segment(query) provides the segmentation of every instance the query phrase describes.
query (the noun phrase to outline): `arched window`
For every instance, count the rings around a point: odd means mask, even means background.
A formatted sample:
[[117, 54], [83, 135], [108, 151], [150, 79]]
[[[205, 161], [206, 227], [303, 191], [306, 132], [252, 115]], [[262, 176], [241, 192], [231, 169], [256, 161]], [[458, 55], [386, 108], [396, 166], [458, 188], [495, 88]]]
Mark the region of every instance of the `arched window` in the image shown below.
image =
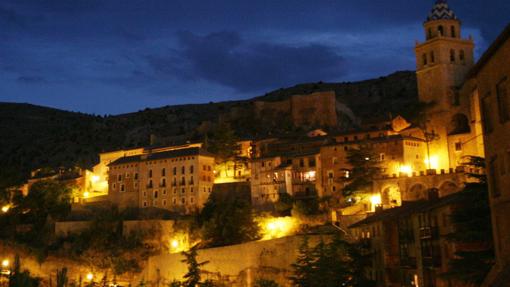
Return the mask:
[[444, 34], [444, 27], [440, 25], [439, 27], [438, 25], [438, 34], [439, 36], [443, 36]]
[[427, 55], [425, 54], [424, 53], [422, 57], [423, 63], [423, 64], [425, 67], [428, 63], [427, 62]]
[[451, 26], [451, 37], [456, 38], [457, 37], [456, 32], [455, 26]]
[[430, 54], [430, 59], [431, 63], [435, 63], [435, 56], [434, 51], [431, 51]]
[[451, 63], [454, 63], [455, 61], [455, 50], [451, 49], [453, 50], [450, 50], [450, 59]]
[[461, 63], [465, 63], [465, 54], [464, 50], [460, 50], [459, 54], [459, 58], [461, 62]]
[[428, 39], [431, 39], [433, 37], [432, 34], [432, 30], [430, 27], [428, 30]]

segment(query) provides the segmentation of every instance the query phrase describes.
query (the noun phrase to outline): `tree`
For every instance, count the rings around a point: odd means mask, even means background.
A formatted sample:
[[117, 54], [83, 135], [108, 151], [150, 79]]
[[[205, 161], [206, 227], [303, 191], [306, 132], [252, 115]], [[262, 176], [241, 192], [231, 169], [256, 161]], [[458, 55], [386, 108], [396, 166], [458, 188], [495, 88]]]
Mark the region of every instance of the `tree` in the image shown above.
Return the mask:
[[224, 121], [220, 121], [216, 127], [210, 139], [208, 137], [208, 150], [218, 156], [222, 162], [226, 160], [230, 159], [234, 157], [238, 154], [239, 148], [238, 143], [238, 139], [234, 131], [229, 124]]
[[19, 255], [16, 255], [13, 267], [9, 276], [9, 281], [8, 286], [11, 287], [38, 287], [40, 283], [40, 278], [33, 277], [31, 276], [29, 271], [25, 270], [21, 272], [21, 263]]
[[321, 240], [315, 247], [309, 249], [307, 239], [305, 238], [300, 248], [298, 259], [292, 266], [294, 270], [294, 275], [290, 278], [294, 286], [301, 287], [315, 286], [322, 287], [350, 286], [355, 287], [361, 287], [376, 286], [370, 281], [366, 280], [363, 270], [365, 263], [357, 250], [356, 246], [349, 243], [336, 236], [331, 242], [327, 243]]
[[66, 287], [68, 284], [67, 267], [66, 269], [65, 267], [60, 270], [57, 269], [56, 280], [57, 287]]
[[185, 287], [197, 287], [201, 280], [201, 267], [209, 262], [205, 261], [198, 264], [197, 257], [197, 246], [193, 246], [189, 251], [182, 252], [185, 259], [181, 261], [187, 264], [188, 270], [184, 277], [185, 280], [182, 285]]
[[229, 196], [222, 196], [218, 193], [213, 192], [204, 206], [198, 218], [198, 222], [203, 231], [203, 239], [207, 242], [209, 246], [222, 246], [236, 244], [254, 240], [260, 237], [258, 225], [254, 218], [250, 202], [245, 199], [235, 195]]
[[371, 192], [373, 180], [381, 174], [382, 170], [380, 163], [379, 156], [376, 154], [371, 146], [367, 144], [361, 144], [359, 148], [350, 149], [347, 154], [347, 161], [352, 167], [348, 178], [347, 179], [347, 184], [342, 191], [345, 196], [356, 194]]
[[[486, 175], [472, 173], [467, 175], [474, 180], [466, 183], [463, 190], [458, 193], [460, 199], [451, 215], [451, 219], [455, 232], [448, 235], [447, 239], [452, 242], [457, 243], [457, 246], [468, 245], [472, 248], [457, 250], [454, 257], [449, 261], [449, 271], [442, 275], [445, 278], [479, 286], [481, 284], [494, 263], [494, 256], [491, 218], [488, 197], [488, 189]], [[481, 168], [485, 167], [484, 159], [479, 157], [468, 157], [465, 165], [469, 167]]]

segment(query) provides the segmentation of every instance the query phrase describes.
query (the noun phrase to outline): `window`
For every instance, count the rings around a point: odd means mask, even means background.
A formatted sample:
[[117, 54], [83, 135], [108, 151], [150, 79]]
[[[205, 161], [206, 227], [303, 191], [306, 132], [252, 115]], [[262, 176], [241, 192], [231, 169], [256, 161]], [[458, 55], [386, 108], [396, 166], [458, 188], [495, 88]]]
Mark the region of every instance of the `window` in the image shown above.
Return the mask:
[[455, 151], [462, 151], [462, 144], [461, 142], [457, 142], [456, 144], [455, 142]]
[[182, 204], [185, 204], [186, 203], [186, 199], [184, 198], [182, 198], [181, 201]]
[[119, 183], [122, 179], [122, 175], [119, 174], [118, 177], [118, 178]]
[[134, 175], [134, 179], [137, 180], [138, 180], [138, 173], [135, 173]]
[[304, 159], [300, 159], [299, 164], [300, 167], [304, 167]]
[[163, 206], [166, 206], [167, 202], [166, 200], [163, 200]]
[[422, 56], [423, 65], [426, 66], [428, 64], [427, 60], [427, 56], [428, 55], [424, 54]]
[[181, 191], [182, 194], [185, 194], [185, 188], [182, 188]]
[[143, 203], [143, 207], [147, 207], [147, 202], [144, 201]]
[[175, 198], [173, 198], [173, 204], [176, 205], [177, 203], [177, 199]]
[[455, 26], [451, 26], [451, 37], [456, 38], [457, 36], [457, 35], [456, 31]]
[[455, 63], [455, 50], [451, 49], [453, 50], [450, 50], [450, 61], [451, 63]]
[[428, 30], [428, 39], [431, 39], [433, 37], [432, 34], [432, 30], [430, 27]]
[[460, 50], [459, 53], [459, 58], [462, 64], [465, 64], [465, 54], [464, 50]]
[[190, 185], [193, 185], [194, 183], [194, 179], [192, 175], [190, 178]]
[[190, 199], [190, 203], [193, 204], [194, 203], [194, 199], [192, 196]]
[[166, 180], [164, 177], [161, 181], [161, 187], [166, 187]]
[[510, 102], [508, 99], [508, 93], [506, 85], [506, 79], [497, 84], [496, 89], [497, 97], [498, 111], [499, 115], [500, 123], [505, 123], [510, 120], [509, 106]]
[[164, 176], [166, 176], [166, 170], [164, 167], [161, 171], [161, 175]]
[[158, 197], [158, 191], [154, 191], [154, 195], [153, 195], [156, 200]]
[[430, 59], [431, 63], [435, 63], [435, 55], [433, 51], [431, 51], [430, 54]]
[[484, 127], [485, 132], [490, 134], [493, 130], [493, 125], [491, 108], [490, 101], [490, 92], [487, 96], [482, 99], [482, 112]]
[[173, 169], [173, 175], [176, 175], [177, 173], [177, 169], [175, 166]]
[[185, 174], [185, 166], [182, 166], [181, 169], [181, 174]]
[[193, 174], [194, 172], [194, 167], [195, 166], [191, 165], [189, 171], [190, 169], [190, 173]]
[[153, 186], [153, 184], [152, 180], [149, 180], [147, 187], [150, 188], [154, 187]]
[[443, 36], [444, 34], [444, 27], [440, 25], [438, 28], [438, 32], [439, 36]]
[[309, 158], [309, 167], [314, 167], [316, 166], [316, 162], [314, 158]]
[[183, 176], [181, 179], [181, 185], [186, 185], [185, 177]]
[[490, 177], [490, 181], [491, 185], [490, 186], [491, 192], [493, 197], [499, 197], [501, 194], [499, 188], [498, 180], [497, 178], [499, 175], [497, 168], [497, 156], [493, 156], [490, 161], [489, 165], [490, 173], [489, 172]]
[[120, 191], [123, 192], [125, 191], [125, 187], [123, 183], [120, 187]]
[[149, 170], [149, 178], [152, 178], [152, 170]]

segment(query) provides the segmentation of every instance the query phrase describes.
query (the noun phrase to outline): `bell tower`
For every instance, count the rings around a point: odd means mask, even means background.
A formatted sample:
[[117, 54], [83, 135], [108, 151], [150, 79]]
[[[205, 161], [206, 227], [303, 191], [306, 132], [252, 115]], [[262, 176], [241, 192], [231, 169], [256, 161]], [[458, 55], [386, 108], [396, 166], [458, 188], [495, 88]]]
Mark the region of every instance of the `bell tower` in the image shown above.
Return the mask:
[[473, 53], [474, 45], [472, 38], [462, 39], [461, 22], [450, 8], [446, 0], [437, 0], [423, 25], [426, 39], [424, 43], [417, 43], [415, 49], [417, 68], [417, 74], [419, 101], [431, 104], [426, 113], [427, 117], [426, 129], [431, 135], [429, 162], [434, 162], [434, 166], [428, 168], [439, 169], [455, 168], [449, 161], [447, 126], [452, 116], [451, 111], [459, 103], [459, 90], [462, 85], [467, 74], [473, 65], [474, 61]]

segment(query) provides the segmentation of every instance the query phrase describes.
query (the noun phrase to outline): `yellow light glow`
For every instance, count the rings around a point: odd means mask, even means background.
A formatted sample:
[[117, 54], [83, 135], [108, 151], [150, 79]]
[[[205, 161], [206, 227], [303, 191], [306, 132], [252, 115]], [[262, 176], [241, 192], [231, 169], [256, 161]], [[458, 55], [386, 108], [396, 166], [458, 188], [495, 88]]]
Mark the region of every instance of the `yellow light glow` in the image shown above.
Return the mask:
[[97, 175], [93, 175], [92, 177], [91, 175], [91, 182], [93, 183], [97, 183], [100, 179], [101, 178]]
[[295, 233], [298, 229], [299, 223], [297, 219], [292, 217], [279, 217], [275, 218], [271, 217], [269, 218], [265, 218], [259, 219], [259, 223], [262, 231], [262, 240], [266, 240], [279, 238], [291, 235]]
[[380, 194], [375, 194], [371, 196], [370, 201], [372, 205], [372, 206], [376, 207], [375, 206], [381, 205], [382, 201], [381, 196]]
[[86, 191], [86, 192], [83, 193], [83, 197], [86, 198], [88, 198], [90, 195], [90, 193]]
[[89, 272], [86, 276], [86, 278], [87, 280], [92, 281], [94, 277], [93, 273]]
[[169, 249], [170, 253], [179, 253], [184, 251], [188, 251], [191, 247], [192, 246], [189, 241], [189, 237], [187, 234], [183, 233], [176, 233], [170, 240], [169, 245]]
[[2, 207], [1, 210], [3, 213], [7, 213], [10, 209], [10, 205], [6, 205]]
[[304, 173], [304, 179], [308, 181], [315, 181], [316, 179], [316, 171], [309, 171]]
[[400, 173], [404, 173], [408, 175], [412, 175], [413, 171], [411, 166], [407, 165], [402, 165], [401, 167], [400, 165], [399, 171]]
[[11, 262], [7, 259], [3, 259], [1, 264], [3, 268], [5, 268], [9, 267], [10, 263]]
[[439, 167], [439, 157], [435, 155], [431, 156], [430, 157], [425, 159], [425, 163], [427, 167], [427, 168], [432, 169], [438, 169]]

